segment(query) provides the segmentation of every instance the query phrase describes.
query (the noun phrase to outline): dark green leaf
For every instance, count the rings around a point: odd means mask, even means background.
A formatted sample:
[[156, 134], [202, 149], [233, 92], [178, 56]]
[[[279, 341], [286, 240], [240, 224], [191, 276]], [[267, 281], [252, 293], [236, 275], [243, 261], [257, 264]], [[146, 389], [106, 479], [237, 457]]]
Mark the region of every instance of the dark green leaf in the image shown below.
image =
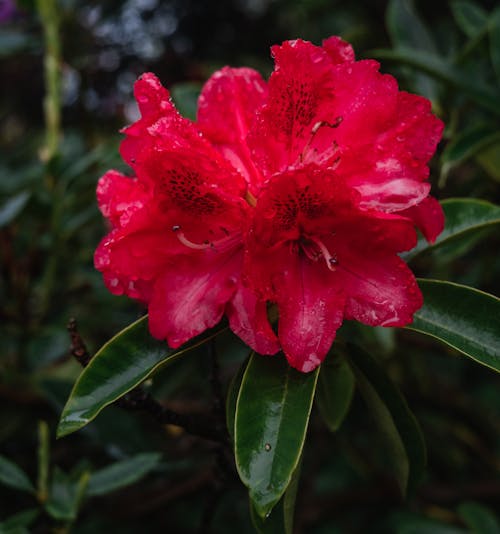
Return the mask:
[[490, 145], [479, 152], [476, 156], [476, 160], [487, 173], [495, 180], [500, 182], [500, 142]]
[[485, 201], [476, 199], [458, 199], [447, 199], [441, 203], [445, 214], [445, 227], [442, 233], [438, 237], [433, 245], [428, 244], [424, 237], [420, 237], [416, 247], [407, 253], [401, 256], [407, 261], [413, 258], [424, 251], [433, 248], [446, 244], [454, 240], [460, 241], [467, 235], [491, 227], [500, 223], [500, 207]]
[[181, 348], [174, 350], [169, 348], [166, 342], [154, 339], [149, 333], [146, 316], [124, 329], [101, 348], [83, 371], [75, 384], [61, 416], [57, 433], [59, 438], [83, 427], [96, 417], [100, 411], [138, 385], [150, 375], [161, 365], [173, 362], [190, 350], [222, 331], [222, 327], [205, 334], [188, 343]]
[[474, 2], [466, 0], [456, 0], [451, 3], [451, 10], [456, 23], [467, 36], [472, 38], [478, 35], [486, 26], [488, 18], [488, 14], [484, 9]]
[[465, 161], [475, 156], [488, 147], [500, 141], [500, 133], [497, 127], [487, 124], [480, 124], [463, 131], [452, 139], [443, 152], [441, 159], [441, 180], [445, 180], [451, 170]]
[[437, 53], [437, 50], [432, 36], [419, 16], [416, 11], [413, 0], [390, 0], [386, 13], [386, 23], [394, 48], [417, 49]]
[[295, 504], [301, 467], [300, 462], [293, 474], [289, 485], [284, 494], [268, 516], [264, 518], [260, 517], [256, 510], [251, 500], [250, 502], [250, 512], [253, 525], [258, 534], [293, 534], [293, 527]]
[[500, 372], [500, 299], [470, 287], [449, 282], [419, 279], [419, 284], [424, 297], [424, 305], [414, 316], [414, 322], [406, 328], [432, 336], [449, 345], [481, 364]]
[[226, 398], [226, 423], [228, 431], [232, 441], [234, 442], [234, 425], [235, 421], [236, 405], [242, 379], [248, 363], [248, 358], [242, 364], [230, 382]]
[[457, 511], [471, 532], [475, 534], [500, 534], [500, 526], [497, 519], [492, 511], [483, 505], [475, 502], [464, 502], [459, 505]]
[[141, 479], [158, 465], [161, 460], [161, 453], [142, 453], [133, 457], [113, 464], [91, 474], [88, 485], [86, 495], [91, 496], [103, 495], [131, 484]]
[[330, 431], [334, 432], [340, 427], [349, 409], [353, 395], [355, 382], [353, 374], [348, 364], [340, 354], [332, 354], [321, 366], [318, 382], [316, 401], [322, 416]]
[[0, 57], [7, 57], [21, 52], [28, 49], [32, 49], [33, 50], [40, 46], [39, 41], [32, 36], [18, 31], [2, 28], [0, 35]]
[[437, 56], [420, 50], [405, 50], [407, 49], [393, 50], [380, 49], [371, 51], [371, 56], [397, 62], [409, 66], [426, 73], [437, 79], [442, 81], [460, 90], [478, 105], [496, 115], [500, 117], [500, 108], [498, 91], [482, 84], [478, 83], [477, 79], [468, 76], [449, 63]]
[[23, 209], [26, 205], [30, 197], [30, 193], [26, 191], [23, 191], [10, 198], [3, 203], [0, 207], [0, 228], [10, 223], [16, 216], [20, 214]]
[[[422, 50], [433, 54], [437, 54], [437, 50], [432, 36], [416, 11], [413, 0], [391, 0], [386, 11], [386, 24], [393, 44], [393, 48], [411, 50]], [[415, 89], [419, 94], [423, 94], [434, 101], [437, 99], [438, 91], [435, 80], [418, 72], [413, 75], [414, 81]]]
[[348, 356], [354, 372], [359, 389], [385, 438], [390, 456], [390, 462], [402, 492], [406, 494], [414, 490], [425, 468], [426, 460], [426, 447], [419, 426], [413, 414], [409, 409], [403, 396], [374, 359], [367, 353], [355, 345], [348, 344]]
[[31, 482], [28, 477], [21, 468], [4, 456], [0, 455], [0, 483], [18, 490], [32, 493], [36, 492]]
[[38, 516], [40, 512], [37, 508], [32, 508], [34, 509], [29, 509], [11, 516], [0, 523], [0, 534], [19, 534], [23, 533], [28, 532], [27, 528], [33, 523]]
[[241, 479], [248, 488], [256, 511], [261, 517], [265, 517], [279, 500], [288, 486], [301, 456], [318, 375], [318, 370], [307, 374], [301, 373], [290, 367], [282, 354], [271, 357], [253, 354], [250, 358], [242, 380], [236, 406], [235, 425], [235, 455], [237, 468]]
[[76, 519], [82, 499], [83, 499], [90, 476], [88, 472], [84, 472], [79, 478], [75, 480], [56, 467], [54, 470], [49, 498], [45, 505], [45, 509], [50, 516], [59, 521], [72, 521]]
[[500, 85], [500, 7], [497, 7], [493, 12], [490, 18], [489, 23], [490, 52], [491, 60], [493, 67], [497, 77], [498, 82]]

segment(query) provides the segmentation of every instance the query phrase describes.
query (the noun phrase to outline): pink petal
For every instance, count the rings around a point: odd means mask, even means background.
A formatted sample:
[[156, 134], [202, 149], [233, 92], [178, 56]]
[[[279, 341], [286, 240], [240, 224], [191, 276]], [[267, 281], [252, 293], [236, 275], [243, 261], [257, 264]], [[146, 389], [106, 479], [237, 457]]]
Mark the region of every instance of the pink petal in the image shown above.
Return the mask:
[[113, 226], [121, 226], [128, 225], [133, 217], [140, 216], [140, 212], [148, 201], [150, 197], [143, 185], [135, 178], [126, 177], [117, 171], [110, 170], [99, 179], [97, 187], [97, 198], [99, 207], [103, 215], [110, 220]]
[[254, 293], [240, 284], [232, 299], [229, 302], [226, 309], [226, 314], [229, 320], [231, 330], [249, 346], [259, 354], [274, 354], [280, 350], [280, 344], [268, 321], [266, 302], [258, 299]]
[[159, 339], [166, 339], [171, 348], [177, 348], [203, 331], [216, 325], [221, 319], [227, 303], [235, 293], [241, 268], [241, 251], [234, 250], [221, 254], [214, 250], [209, 249], [205, 251], [180, 258], [157, 279], [149, 306], [149, 327], [153, 336]]
[[444, 229], [445, 221], [444, 213], [440, 204], [434, 197], [429, 196], [418, 204], [406, 210], [399, 212], [398, 214], [408, 217], [413, 220], [414, 224], [421, 230], [424, 236], [429, 243], [434, 243], [437, 237], [442, 231]]
[[214, 73], [204, 86], [199, 99], [198, 116], [198, 126], [209, 140], [223, 155], [245, 178], [248, 184], [254, 189], [254, 184], [260, 184], [262, 178], [254, 163], [246, 142], [246, 138], [251, 124], [255, 118], [255, 114], [264, 103], [267, 96], [267, 86], [260, 74], [252, 69], [246, 68], [235, 69], [226, 67]]
[[337, 36], [331, 36], [323, 41], [322, 46], [328, 54], [333, 64], [348, 62], [354, 62], [355, 58], [354, 50], [351, 45], [339, 37]]
[[336, 274], [329, 271], [323, 264], [313, 263], [287, 251], [283, 250], [282, 272], [275, 275], [273, 281], [276, 291], [276, 298], [279, 310], [279, 321], [278, 334], [284, 352], [291, 366], [303, 372], [311, 372], [323, 361], [333, 342], [336, 332], [343, 320], [344, 298], [342, 286], [336, 283]]
[[339, 282], [343, 287], [347, 297], [346, 302], [345, 315], [347, 319], [353, 319], [372, 326], [403, 326], [412, 322], [414, 312], [418, 310], [423, 304], [422, 296], [413, 274], [404, 261], [395, 255], [379, 254], [375, 251], [350, 250], [347, 246], [338, 250], [339, 261], [337, 269], [339, 276]]

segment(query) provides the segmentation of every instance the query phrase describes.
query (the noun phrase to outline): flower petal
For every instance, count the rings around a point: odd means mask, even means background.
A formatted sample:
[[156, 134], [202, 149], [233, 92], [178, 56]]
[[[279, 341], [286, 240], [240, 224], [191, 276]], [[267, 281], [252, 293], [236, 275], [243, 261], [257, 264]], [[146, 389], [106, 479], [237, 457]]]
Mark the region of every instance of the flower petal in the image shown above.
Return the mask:
[[229, 320], [231, 330], [256, 352], [260, 354], [274, 354], [279, 351], [280, 345], [277, 337], [270, 326], [267, 315], [267, 308], [265, 300], [259, 300], [253, 292], [240, 284], [233, 297], [227, 305], [226, 314]]
[[110, 170], [99, 179], [96, 192], [99, 207], [103, 215], [108, 218], [113, 226], [122, 226], [129, 225], [134, 217], [140, 217], [140, 212], [148, 201], [150, 197], [145, 188], [136, 178], [132, 178], [125, 176], [117, 171]]
[[241, 251], [233, 249], [221, 254], [214, 250], [208, 249], [199, 253], [177, 258], [175, 264], [164, 270], [161, 276], [156, 281], [149, 307], [149, 327], [153, 336], [159, 339], [166, 339], [171, 348], [177, 348], [203, 331], [216, 325], [222, 317], [227, 303], [236, 292], [241, 266]]
[[248, 184], [255, 190], [254, 184], [260, 184], [262, 178], [252, 159], [249, 149], [246, 143], [246, 138], [251, 124], [255, 118], [255, 114], [264, 103], [267, 97], [267, 86], [258, 72], [248, 68], [232, 68], [226, 67], [214, 73], [204, 86], [199, 99], [198, 115], [197, 124], [207, 138], [222, 154], [245, 178]]
[[336, 281], [336, 273], [332, 273], [322, 264], [314, 263], [303, 257], [283, 250], [282, 271], [274, 275], [273, 280], [279, 312], [279, 320], [278, 335], [284, 352], [291, 366], [303, 372], [311, 372], [323, 361], [333, 342], [337, 330], [342, 324], [345, 298], [342, 287]]
[[418, 204], [406, 210], [399, 212], [398, 214], [408, 217], [413, 220], [414, 224], [420, 229], [426, 239], [430, 243], [434, 243], [437, 237], [442, 231], [444, 229], [445, 219], [443, 210], [439, 202], [433, 197], [429, 196]]
[[339, 263], [337, 269], [340, 278], [339, 282], [344, 288], [346, 299], [345, 315], [346, 319], [354, 319], [371, 326], [404, 326], [412, 322], [414, 313], [423, 305], [423, 299], [413, 274], [404, 261], [395, 255], [379, 254], [373, 251], [363, 253], [363, 250], [351, 251], [347, 246], [339, 249]]

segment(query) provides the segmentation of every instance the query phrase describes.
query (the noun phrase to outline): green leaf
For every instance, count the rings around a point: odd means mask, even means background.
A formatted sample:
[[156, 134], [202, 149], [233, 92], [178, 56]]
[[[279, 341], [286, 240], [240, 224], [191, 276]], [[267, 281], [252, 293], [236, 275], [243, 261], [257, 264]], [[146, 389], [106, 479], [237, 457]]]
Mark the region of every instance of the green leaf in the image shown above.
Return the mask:
[[451, 140], [447, 145], [441, 156], [441, 183], [445, 180], [451, 170], [467, 160], [477, 155], [482, 151], [500, 141], [500, 133], [497, 127], [489, 124], [481, 124], [465, 130]]
[[419, 49], [434, 53], [438, 53], [432, 36], [421, 19], [416, 11], [413, 0], [390, 0], [386, 13], [386, 24], [393, 44], [395, 48]]
[[30, 480], [23, 470], [16, 464], [4, 456], [0, 455], [0, 483], [18, 490], [32, 493], [36, 492]]
[[418, 423], [400, 392], [376, 361], [370, 355], [360, 348], [348, 343], [348, 356], [355, 375], [357, 384], [367, 406], [371, 410], [380, 429], [387, 443], [390, 459], [390, 463], [403, 494], [412, 493], [421, 477], [426, 465], [426, 447]]
[[467, 0], [457, 0], [452, 2], [451, 3], [451, 10], [456, 23], [459, 27], [468, 37], [473, 38], [483, 31], [487, 23], [488, 15], [484, 9], [475, 3]]
[[7, 225], [19, 215], [26, 205], [30, 197], [30, 193], [27, 191], [23, 191], [5, 201], [0, 207], [0, 228]]
[[0, 523], [0, 534], [19, 534], [23, 533], [28, 532], [27, 528], [33, 523], [38, 516], [40, 512], [36, 507], [31, 509], [25, 510], [12, 516], [11, 516]]
[[500, 85], [500, 7], [497, 7], [493, 12], [490, 18], [489, 23], [490, 54], [492, 65], [497, 77], [498, 82]]
[[459, 242], [466, 236], [472, 233], [492, 227], [500, 223], [500, 207], [485, 201], [476, 199], [465, 199], [457, 198], [455, 199], [447, 199], [441, 203], [445, 216], [445, 227], [443, 231], [437, 238], [434, 244], [430, 245], [423, 237], [420, 237], [415, 248], [408, 252], [401, 255], [407, 262], [426, 250], [435, 248], [455, 240]]
[[77, 380], [62, 413], [56, 436], [61, 437], [80, 429], [94, 419], [101, 410], [134, 388], [149, 376], [161, 365], [173, 362], [186, 353], [223, 331], [223, 326], [211, 331], [191, 341], [179, 349], [174, 350], [169, 348], [165, 341], [156, 340], [149, 333], [146, 316], [127, 327], [105, 344], [96, 354]]
[[470, 287], [449, 282], [419, 279], [419, 284], [424, 297], [424, 305], [414, 316], [414, 321], [407, 328], [429, 335], [449, 345], [479, 363], [500, 372], [500, 299], [491, 295]]
[[161, 453], [141, 453], [131, 458], [117, 462], [107, 467], [92, 473], [90, 476], [86, 495], [91, 496], [103, 495], [134, 483], [142, 478], [157, 466], [161, 460]]
[[294, 518], [295, 504], [300, 476], [301, 467], [300, 462], [293, 474], [289, 485], [284, 494], [268, 516], [264, 518], [260, 517], [256, 510], [251, 500], [250, 502], [250, 512], [252, 523], [258, 534], [293, 534], [293, 522]]
[[248, 357], [241, 365], [229, 384], [226, 400], [226, 425], [231, 439], [234, 443], [234, 430], [236, 407], [237, 400], [244, 373], [248, 364]]
[[[391, 0], [386, 11], [386, 24], [394, 49], [419, 50], [437, 55], [437, 49], [433, 37], [416, 11], [413, 0]], [[415, 77], [415, 83], [417, 92], [435, 100], [437, 96], [437, 87], [435, 81], [428, 77], [417, 74]]]
[[318, 382], [316, 401], [321, 414], [326, 424], [330, 431], [334, 432], [339, 429], [349, 409], [353, 395], [355, 382], [354, 376], [347, 362], [343, 356], [339, 354], [332, 354], [333, 357], [327, 358], [321, 366]]
[[396, 62], [410, 66], [450, 85], [455, 88], [460, 90], [478, 105], [497, 116], [500, 116], [499, 94], [497, 90], [479, 83], [477, 79], [472, 78], [459, 70], [451, 64], [437, 56], [427, 52], [419, 50], [409, 50], [403, 49], [397, 50], [380, 49], [371, 51], [370, 55], [378, 58]]
[[319, 370], [305, 374], [297, 371], [289, 366], [282, 353], [272, 357], [253, 354], [250, 358], [242, 380], [236, 406], [235, 425], [235, 454], [236, 464], [241, 480], [247, 486], [256, 511], [261, 517], [265, 517], [279, 500], [288, 486], [300, 459], [304, 443]]
[[84, 496], [89, 479], [89, 472], [84, 472], [76, 481], [57, 467], [56, 467], [53, 474], [49, 498], [45, 505], [45, 509], [50, 516], [59, 521], [74, 521], [77, 517], [80, 506]]
[[464, 502], [459, 505], [457, 511], [460, 516], [473, 534], [500, 534], [500, 526], [497, 519], [492, 511], [483, 505], [475, 502]]
[[487, 173], [495, 180], [500, 182], [500, 142], [490, 145], [482, 150], [476, 156], [476, 160]]

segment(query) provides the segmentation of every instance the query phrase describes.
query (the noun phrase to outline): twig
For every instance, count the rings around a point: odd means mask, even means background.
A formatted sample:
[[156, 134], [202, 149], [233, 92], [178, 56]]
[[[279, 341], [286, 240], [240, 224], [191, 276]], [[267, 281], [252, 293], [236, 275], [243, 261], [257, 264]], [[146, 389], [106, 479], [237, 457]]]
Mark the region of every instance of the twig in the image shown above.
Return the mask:
[[91, 357], [83, 340], [79, 332], [78, 333], [77, 323], [76, 319], [72, 318], [68, 321], [67, 329], [70, 335], [71, 341], [71, 346], [70, 350], [71, 354], [82, 366], [82, 367], [86, 367], [90, 361]]
[[[228, 439], [224, 423], [220, 417], [203, 415], [181, 414], [164, 407], [139, 385], [114, 403], [127, 410], [144, 411], [151, 415], [157, 422], [163, 425], [168, 424], [179, 426], [192, 435], [219, 443], [226, 444]], [[72, 317], [67, 326], [71, 339], [71, 355], [85, 368], [92, 359], [77, 328], [76, 320]]]

